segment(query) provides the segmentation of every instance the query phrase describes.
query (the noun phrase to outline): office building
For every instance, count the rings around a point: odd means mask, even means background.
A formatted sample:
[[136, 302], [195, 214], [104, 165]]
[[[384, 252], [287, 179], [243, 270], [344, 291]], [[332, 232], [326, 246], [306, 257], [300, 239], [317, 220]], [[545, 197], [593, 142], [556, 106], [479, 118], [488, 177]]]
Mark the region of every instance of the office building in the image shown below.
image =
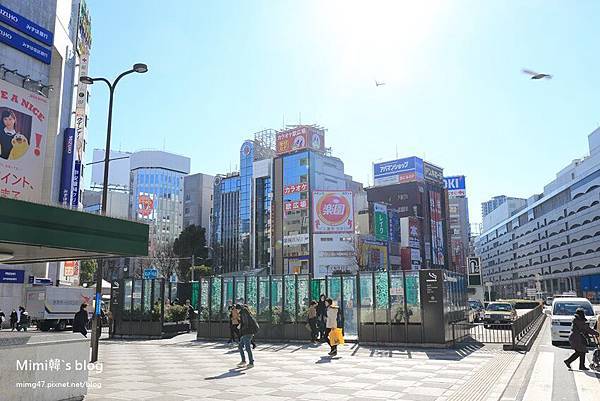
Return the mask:
[[184, 228], [191, 225], [195, 225], [205, 229], [205, 236], [208, 244], [211, 233], [210, 214], [211, 215], [213, 192], [214, 180], [215, 177], [207, 174], [198, 173], [184, 177], [184, 203], [183, 226]]
[[212, 214], [211, 219], [211, 246], [216, 267], [219, 272], [226, 273], [246, 272], [251, 270], [268, 268], [270, 263], [270, 242], [264, 237], [270, 233], [270, 186], [271, 168], [268, 161], [274, 156], [275, 130], [264, 130], [254, 134], [254, 139], [244, 141], [239, 149], [240, 171], [223, 175], [217, 175], [214, 181]]
[[531, 196], [526, 207], [492, 227], [482, 232], [475, 244], [476, 254], [481, 257], [483, 280], [491, 283], [492, 291], [497, 297], [521, 297], [539, 291], [549, 294], [559, 294], [566, 291], [573, 291], [596, 302], [600, 301], [600, 289], [598, 285], [600, 274], [600, 256], [598, 244], [600, 233], [600, 128], [588, 136], [589, 155], [581, 159], [575, 160], [557, 174], [555, 180], [545, 186], [542, 194]]
[[300, 125], [277, 133], [277, 156], [273, 161], [273, 274], [292, 273], [311, 274], [315, 277], [320, 277], [337, 272], [356, 271], [354, 243], [354, 229], [353, 192], [347, 189], [351, 181], [344, 173], [344, 163], [338, 158], [329, 156], [325, 144], [325, 130], [321, 127], [309, 125]]
[[[375, 226], [375, 238], [384, 241], [389, 241], [389, 233], [386, 222], [392, 217], [399, 220], [401, 264], [403, 269], [438, 268], [452, 268], [451, 247], [448, 236], [448, 199], [443, 179], [443, 169], [416, 157], [407, 158], [374, 164], [374, 186], [366, 189], [368, 201], [375, 216], [372, 220], [381, 224]], [[398, 268], [395, 263], [391, 268]]]
[[501, 203], [494, 209], [484, 216], [482, 218], [481, 230], [486, 231], [506, 219], [507, 219], [526, 207], [528, 203], [527, 199], [511, 197], [506, 197], [505, 202]]
[[452, 251], [450, 256], [456, 271], [462, 273], [466, 273], [467, 262], [467, 258], [470, 254], [470, 242], [471, 234], [469, 218], [468, 201], [466, 194], [465, 176], [452, 176], [444, 178], [445, 187], [448, 193], [448, 221], [449, 235]]
[[[110, 190], [109, 189], [107, 199], [107, 208], [106, 215], [111, 217], [125, 219], [129, 219], [129, 192]], [[102, 190], [93, 190], [85, 189], [83, 192], [82, 205], [83, 203], [83, 211], [90, 213], [101, 214], [102, 204]]]
[[190, 172], [190, 158], [161, 151], [139, 151], [131, 154], [129, 159], [130, 163], [130, 192], [129, 215], [131, 219], [141, 221], [150, 225], [150, 233], [149, 248], [151, 256], [159, 246], [168, 246], [178, 237], [183, 228], [183, 203], [184, 177]]

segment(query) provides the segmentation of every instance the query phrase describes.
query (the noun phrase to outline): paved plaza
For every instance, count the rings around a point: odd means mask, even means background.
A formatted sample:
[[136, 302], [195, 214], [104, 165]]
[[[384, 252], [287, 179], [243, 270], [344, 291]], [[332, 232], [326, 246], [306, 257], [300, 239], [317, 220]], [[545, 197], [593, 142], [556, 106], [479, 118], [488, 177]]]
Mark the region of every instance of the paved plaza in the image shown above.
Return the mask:
[[523, 357], [521, 353], [501, 351], [499, 347], [467, 347], [459, 349], [377, 348], [347, 344], [340, 348], [337, 358], [327, 357], [327, 345], [293, 344], [259, 344], [255, 352], [255, 367], [251, 369], [237, 369], [240, 358], [237, 348], [222, 342], [197, 341], [189, 334], [166, 340], [142, 341], [102, 341], [100, 359], [103, 363], [103, 372], [90, 372], [90, 379], [96, 383], [85, 400], [159, 400], [163, 401], [220, 400], [238, 399], [267, 401], [300, 400], [369, 400], [389, 399], [422, 401], [497, 400]]

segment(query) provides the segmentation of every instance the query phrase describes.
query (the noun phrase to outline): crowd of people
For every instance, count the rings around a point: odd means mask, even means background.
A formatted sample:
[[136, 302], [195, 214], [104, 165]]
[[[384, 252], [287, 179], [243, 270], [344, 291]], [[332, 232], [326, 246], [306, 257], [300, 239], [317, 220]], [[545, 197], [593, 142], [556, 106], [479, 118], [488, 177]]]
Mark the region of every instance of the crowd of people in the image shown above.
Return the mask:
[[[30, 325], [31, 321], [28, 313], [24, 306], [20, 306], [16, 309], [13, 309], [9, 316], [10, 328], [11, 331], [17, 330], [18, 331], [27, 331]], [[0, 329], [2, 328], [2, 324], [7, 318], [5, 313], [0, 309]]]

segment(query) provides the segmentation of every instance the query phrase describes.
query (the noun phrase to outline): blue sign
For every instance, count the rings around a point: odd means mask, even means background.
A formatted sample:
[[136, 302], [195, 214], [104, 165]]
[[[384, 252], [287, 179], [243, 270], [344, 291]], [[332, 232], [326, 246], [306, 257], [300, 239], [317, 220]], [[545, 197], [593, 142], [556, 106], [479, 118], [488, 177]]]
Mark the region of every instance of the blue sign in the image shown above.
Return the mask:
[[101, 314], [101, 293], [96, 293], [95, 298], [95, 314], [96, 316], [100, 316]]
[[413, 175], [415, 179], [423, 179], [423, 160], [417, 157], [410, 157], [391, 161], [374, 164], [374, 178], [377, 179], [388, 177], [399, 176], [405, 174]]
[[73, 161], [73, 157], [75, 145], [75, 128], [68, 128], [64, 130], [63, 150], [60, 186], [59, 199], [59, 203], [68, 205], [69, 204], [72, 185]]
[[0, 283], [14, 283], [12, 284], [24, 283], [24, 270], [12, 270], [0, 269]]
[[12, 31], [0, 26], [0, 42], [4, 43], [28, 55], [41, 61], [46, 64], [51, 64], [51, 53], [50, 49], [45, 48], [22, 36]]
[[144, 279], [156, 279], [158, 276], [158, 270], [154, 268], [150, 268], [148, 269], [144, 269], [143, 276]]
[[72, 208], [78, 208], [79, 198], [80, 181], [81, 171], [81, 161], [76, 160], [74, 166], [73, 176], [72, 189]]
[[466, 196], [466, 191], [465, 176], [453, 176], [449, 177], [444, 177], [444, 183], [445, 187], [448, 191], [449, 196], [453, 196], [455, 197], [462, 196]]
[[0, 21], [26, 34], [31, 37], [36, 39], [50, 46], [53, 44], [53, 33], [28, 19], [16, 13], [1, 5], [0, 6]]

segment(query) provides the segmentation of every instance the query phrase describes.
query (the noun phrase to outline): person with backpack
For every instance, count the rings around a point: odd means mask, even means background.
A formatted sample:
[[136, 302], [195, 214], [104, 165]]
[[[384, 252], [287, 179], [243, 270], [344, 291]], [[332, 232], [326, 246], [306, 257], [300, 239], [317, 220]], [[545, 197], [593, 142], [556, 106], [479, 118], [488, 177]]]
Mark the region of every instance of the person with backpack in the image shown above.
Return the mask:
[[[253, 337], [259, 330], [259, 326], [254, 316], [250, 313], [249, 309], [238, 304], [235, 308], [239, 311], [240, 319], [239, 328], [240, 338], [238, 346], [241, 358], [241, 362], [236, 366], [240, 368], [246, 367], [249, 368], [254, 368], [254, 359], [251, 345]], [[248, 364], [246, 364], [245, 350], [248, 355]]]
[[87, 337], [87, 328], [88, 320], [87, 304], [83, 302], [80, 306], [80, 310], [75, 314], [73, 321], [73, 325], [72, 325], [74, 333], [81, 333], [85, 337]]
[[588, 342], [588, 335], [598, 336], [600, 334], [588, 325], [585, 315], [585, 310], [579, 307], [576, 311], [572, 324], [571, 333], [569, 337], [569, 342], [574, 352], [568, 359], [564, 360], [565, 365], [571, 370], [570, 364], [579, 358], [579, 370], [585, 371], [590, 370], [585, 365], [585, 354], [589, 351], [587, 350]]

